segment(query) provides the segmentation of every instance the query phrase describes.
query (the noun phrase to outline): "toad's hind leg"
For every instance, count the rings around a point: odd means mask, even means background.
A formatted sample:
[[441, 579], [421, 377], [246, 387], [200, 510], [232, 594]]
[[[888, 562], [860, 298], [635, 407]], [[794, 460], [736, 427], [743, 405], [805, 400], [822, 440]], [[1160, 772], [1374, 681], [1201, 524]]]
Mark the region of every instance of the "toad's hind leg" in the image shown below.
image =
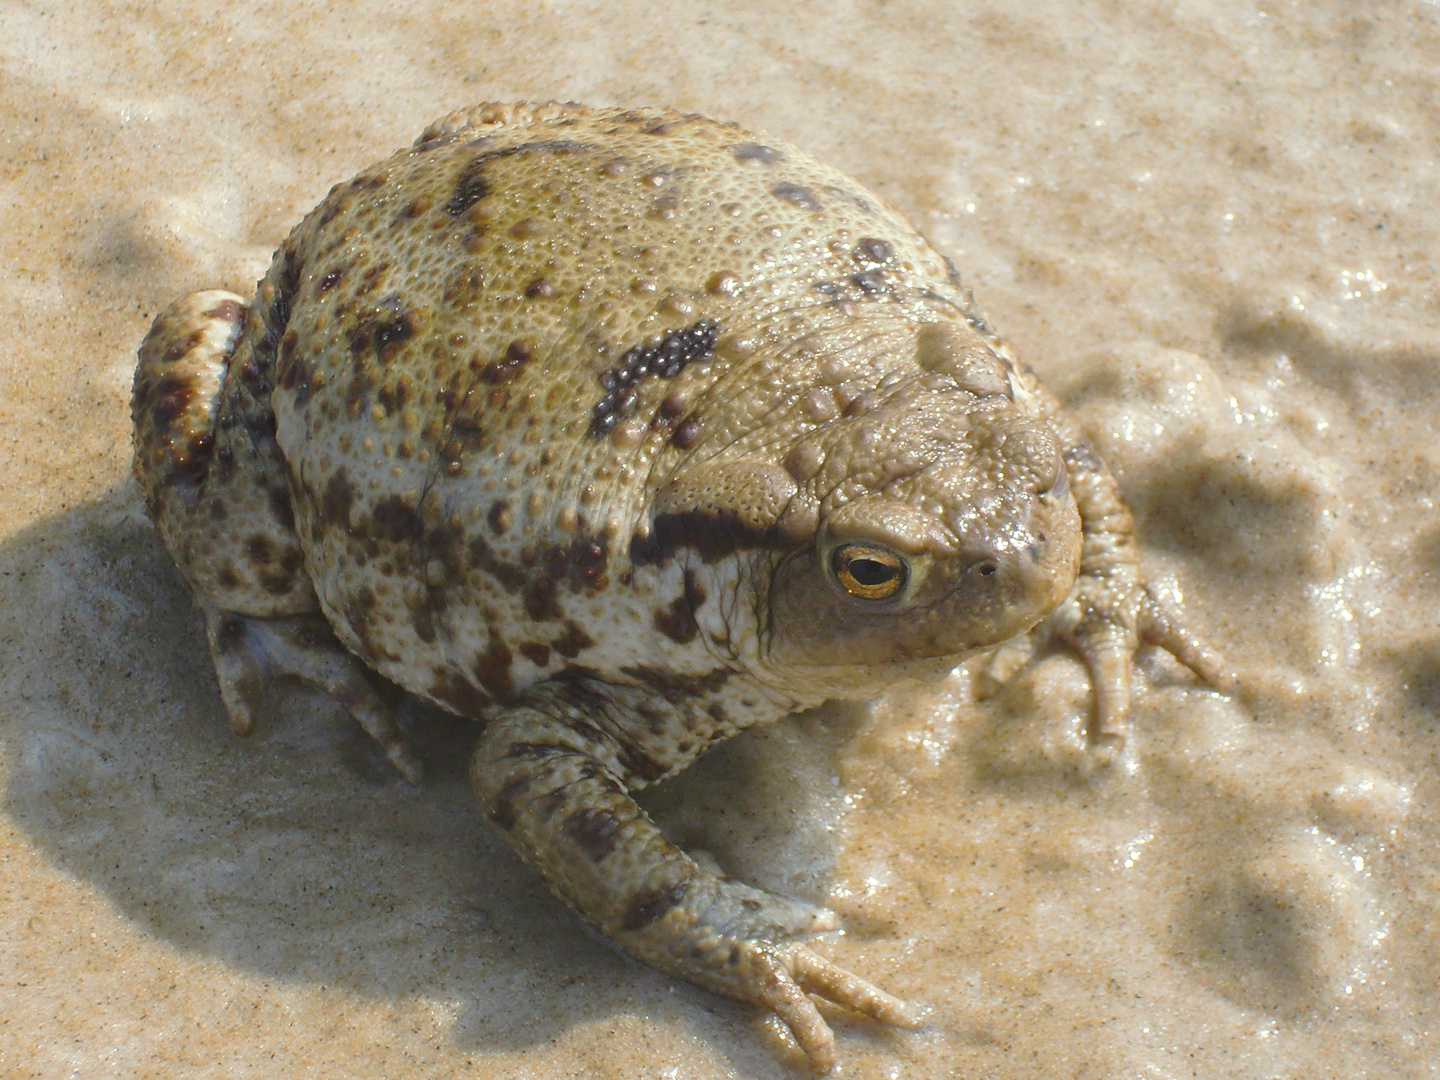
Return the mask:
[[359, 662], [338, 643], [323, 616], [315, 614], [266, 619], [249, 618], [202, 602], [207, 624], [207, 636], [221, 692], [234, 731], [247, 736], [253, 728], [252, 708], [265, 686], [278, 676], [291, 675], [314, 685], [343, 705], [381, 748], [396, 769], [410, 782], [419, 783], [424, 775], [422, 765], [398, 729], [390, 712], [374, 689]]
[[906, 1003], [821, 957], [804, 943], [809, 934], [838, 927], [834, 913], [715, 875], [670, 843], [631, 798], [626, 788], [643, 783], [627, 765], [627, 744], [601, 730], [613, 726], [613, 706], [597, 689], [588, 709], [555, 693], [535, 692], [530, 702], [493, 715], [475, 751], [470, 776], [481, 807], [554, 892], [628, 952], [653, 967], [707, 989], [773, 1011], [791, 1031], [817, 1072], [828, 1072], [834, 1063], [834, 1037], [811, 995], [892, 1025], [915, 1028], [919, 1019]]
[[344, 704], [406, 778], [418, 782], [421, 767], [371, 684], [363, 664], [337, 642], [320, 612], [294, 526], [286, 465], [276, 443], [269, 395], [276, 322], [285, 316], [270, 279], [261, 285], [259, 312], [249, 310], [238, 295], [216, 290], [189, 294], [158, 315], [139, 351], [132, 403], [136, 476], [145, 492], [146, 508], [166, 547], [206, 615], [208, 636], [223, 699], [236, 733], [247, 734], [253, 727], [252, 708], [270, 678], [291, 674], [317, 686]]

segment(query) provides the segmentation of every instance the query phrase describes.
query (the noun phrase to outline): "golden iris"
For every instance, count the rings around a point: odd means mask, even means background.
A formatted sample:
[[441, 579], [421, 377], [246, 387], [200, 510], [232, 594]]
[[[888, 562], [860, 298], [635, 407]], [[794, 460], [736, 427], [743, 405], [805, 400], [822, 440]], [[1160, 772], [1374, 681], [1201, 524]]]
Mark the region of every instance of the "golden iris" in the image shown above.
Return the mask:
[[901, 557], [889, 550], [862, 544], [850, 544], [836, 548], [831, 555], [831, 568], [840, 584], [850, 595], [867, 600], [880, 600], [892, 598], [904, 588], [908, 578], [908, 568]]

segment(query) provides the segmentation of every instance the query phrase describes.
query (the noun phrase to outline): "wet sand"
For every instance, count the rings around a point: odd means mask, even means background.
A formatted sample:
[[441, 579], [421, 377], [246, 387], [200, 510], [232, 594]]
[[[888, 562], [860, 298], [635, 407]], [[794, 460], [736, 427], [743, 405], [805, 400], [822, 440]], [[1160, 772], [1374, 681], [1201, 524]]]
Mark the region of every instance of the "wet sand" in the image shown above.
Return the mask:
[[742, 736], [648, 800], [671, 832], [749, 880], [834, 905], [850, 928], [822, 951], [927, 1008], [924, 1030], [897, 1034], [834, 1014], [844, 1077], [1432, 1077], [1440, 1074], [1440, 341], [1437, 300], [1440, 6], [1191, 2], [1140, 9], [1058, 0], [1027, 5], [888, 2], [778, 5], [723, 4], [264, 5], [227, 10], [0, 3], [0, 320], [0, 836], [0, 1074], [20, 1076], [788, 1077], [800, 1059], [772, 1021], [633, 964], [552, 900], [480, 818], [463, 777], [472, 726], [405, 704], [430, 780], [409, 788], [330, 703], [284, 687], [249, 741], [229, 734], [195, 610], [145, 518], [129, 470], [128, 393], [136, 346], [158, 308], [193, 287], [250, 291], [285, 232], [337, 181], [410, 141], [429, 120], [474, 101], [552, 98], [697, 110], [771, 132], [848, 171], [901, 207], [957, 264], [996, 326], [1075, 408], [1121, 480], [1141, 528], [1146, 566], [1233, 663], [1242, 689], [1229, 698], [1204, 690], [1164, 655], [1141, 654], [1131, 746], [1117, 768], [1092, 774], [1080, 743], [1090, 690], [1080, 663], [1058, 650], [984, 700], [976, 662], [941, 685], [860, 708], [832, 708]]

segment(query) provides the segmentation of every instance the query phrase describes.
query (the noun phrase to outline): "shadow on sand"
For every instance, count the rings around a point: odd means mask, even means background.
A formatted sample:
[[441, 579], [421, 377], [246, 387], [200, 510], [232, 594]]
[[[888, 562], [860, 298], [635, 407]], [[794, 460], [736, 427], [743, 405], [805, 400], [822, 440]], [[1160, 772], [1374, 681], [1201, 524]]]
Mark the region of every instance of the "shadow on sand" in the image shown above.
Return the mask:
[[[423, 788], [405, 784], [340, 709], [297, 683], [277, 686], [252, 738], [239, 740], [227, 728], [197, 612], [127, 482], [76, 508], [0, 541], [0, 640], [4, 640], [0, 735], [10, 767], [4, 810], [52, 863], [101, 892], [126, 916], [161, 939], [273, 981], [341, 987], [377, 1000], [413, 996], [463, 1003], [452, 1035], [458, 1047], [498, 1051], [542, 1044], [575, 1025], [638, 1009], [654, 1019], [694, 1028], [750, 1076], [786, 1075], [754, 1037], [753, 1011], [676, 984], [621, 956], [554, 899], [484, 821], [470, 794], [465, 767], [479, 727], [405, 697], [398, 711], [429, 771]], [[828, 881], [839, 792], [831, 793], [835, 750], [855, 728], [855, 715], [836, 712], [784, 722], [734, 739], [649, 800], [679, 840], [709, 846], [723, 865], [759, 883], [818, 900]]]

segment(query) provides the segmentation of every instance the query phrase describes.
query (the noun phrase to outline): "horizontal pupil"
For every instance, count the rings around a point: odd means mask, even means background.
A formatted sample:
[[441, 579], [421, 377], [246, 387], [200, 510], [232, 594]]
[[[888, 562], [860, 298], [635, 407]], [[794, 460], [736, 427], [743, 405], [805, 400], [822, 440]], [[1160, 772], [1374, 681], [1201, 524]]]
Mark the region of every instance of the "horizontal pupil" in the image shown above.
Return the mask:
[[850, 575], [858, 584], [865, 586], [873, 586], [885, 583], [893, 579], [898, 574], [898, 568], [872, 559], [859, 558], [848, 562], [847, 569]]

